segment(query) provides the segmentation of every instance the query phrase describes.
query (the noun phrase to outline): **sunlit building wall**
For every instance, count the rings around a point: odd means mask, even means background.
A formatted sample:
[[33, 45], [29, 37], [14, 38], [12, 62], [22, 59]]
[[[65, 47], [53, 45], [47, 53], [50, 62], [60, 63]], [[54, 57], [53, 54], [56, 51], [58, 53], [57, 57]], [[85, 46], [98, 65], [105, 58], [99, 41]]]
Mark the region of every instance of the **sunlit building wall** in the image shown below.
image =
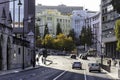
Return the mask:
[[71, 16], [61, 15], [61, 13], [60, 12], [56, 10], [52, 10], [48, 9], [49, 10], [44, 10], [43, 12], [39, 13], [38, 12], [36, 17], [39, 18], [40, 18], [40, 22], [37, 22], [40, 27], [41, 25], [40, 29], [40, 33], [42, 37], [44, 34], [44, 25], [47, 24], [48, 25], [49, 33], [53, 35], [56, 35], [57, 24], [60, 23], [60, 28], [61, 26], [62, 32], [66, 35], [68, 35], [71, 28]]

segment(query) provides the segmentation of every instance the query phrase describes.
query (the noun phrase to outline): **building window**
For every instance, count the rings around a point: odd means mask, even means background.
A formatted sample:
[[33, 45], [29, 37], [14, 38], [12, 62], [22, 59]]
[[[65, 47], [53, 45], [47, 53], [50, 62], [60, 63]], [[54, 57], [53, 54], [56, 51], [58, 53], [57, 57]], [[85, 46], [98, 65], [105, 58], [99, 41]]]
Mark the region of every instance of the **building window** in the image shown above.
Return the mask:
[[59, 22], [59, 19], [57, 19], [57, 22]]
[[47, 20], [50, 21], [52, 20], [52, 17], [47, 17]]
[[62, 19], [60, 19], [60, 22], [62, 22]]
[[111, 5], [110, 4], [107, 8], [107, 12], [109, 12], [113, 10], [113, 6]]

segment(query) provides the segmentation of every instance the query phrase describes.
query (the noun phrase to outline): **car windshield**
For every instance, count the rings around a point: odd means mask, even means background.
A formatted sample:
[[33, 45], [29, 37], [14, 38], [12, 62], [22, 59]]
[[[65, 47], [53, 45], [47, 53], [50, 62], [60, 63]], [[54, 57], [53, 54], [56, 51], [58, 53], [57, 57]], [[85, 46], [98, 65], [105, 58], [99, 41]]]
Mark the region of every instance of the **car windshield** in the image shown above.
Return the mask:
[[80, 62], [74, 62], [74, 64], [80, 64]]

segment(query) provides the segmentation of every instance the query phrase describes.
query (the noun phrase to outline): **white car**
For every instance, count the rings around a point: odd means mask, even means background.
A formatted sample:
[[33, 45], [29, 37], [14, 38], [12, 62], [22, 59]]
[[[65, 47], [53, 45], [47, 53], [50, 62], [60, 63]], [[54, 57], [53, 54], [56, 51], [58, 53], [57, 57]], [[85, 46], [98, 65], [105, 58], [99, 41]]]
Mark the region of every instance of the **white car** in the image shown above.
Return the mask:
[[72, 69], [77, 68], [82, 69], [82, 63], [80, 62], [74, 62], [72, 65]]
[[94, 71], [102, 72], [101, 71], [100, 64], [98, 63], [89, 63], [88, 66], [89, 68], [89, 72]]

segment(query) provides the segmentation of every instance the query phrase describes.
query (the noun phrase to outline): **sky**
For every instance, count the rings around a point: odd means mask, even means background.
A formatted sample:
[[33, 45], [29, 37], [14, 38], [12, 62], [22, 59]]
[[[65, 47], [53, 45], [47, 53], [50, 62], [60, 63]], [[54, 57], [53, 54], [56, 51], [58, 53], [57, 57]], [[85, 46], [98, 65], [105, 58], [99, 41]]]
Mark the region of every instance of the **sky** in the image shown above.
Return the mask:
[[67, 6], [81, 6], [85, 8], [83, 9], [87, 9], [93, 11], [99, 11], [100, 9], [100, 1], [102, 0], [36, 0], [36, 5], [39, 4], [52, 6], [56, 6], [62, 4], [63, 4]]

